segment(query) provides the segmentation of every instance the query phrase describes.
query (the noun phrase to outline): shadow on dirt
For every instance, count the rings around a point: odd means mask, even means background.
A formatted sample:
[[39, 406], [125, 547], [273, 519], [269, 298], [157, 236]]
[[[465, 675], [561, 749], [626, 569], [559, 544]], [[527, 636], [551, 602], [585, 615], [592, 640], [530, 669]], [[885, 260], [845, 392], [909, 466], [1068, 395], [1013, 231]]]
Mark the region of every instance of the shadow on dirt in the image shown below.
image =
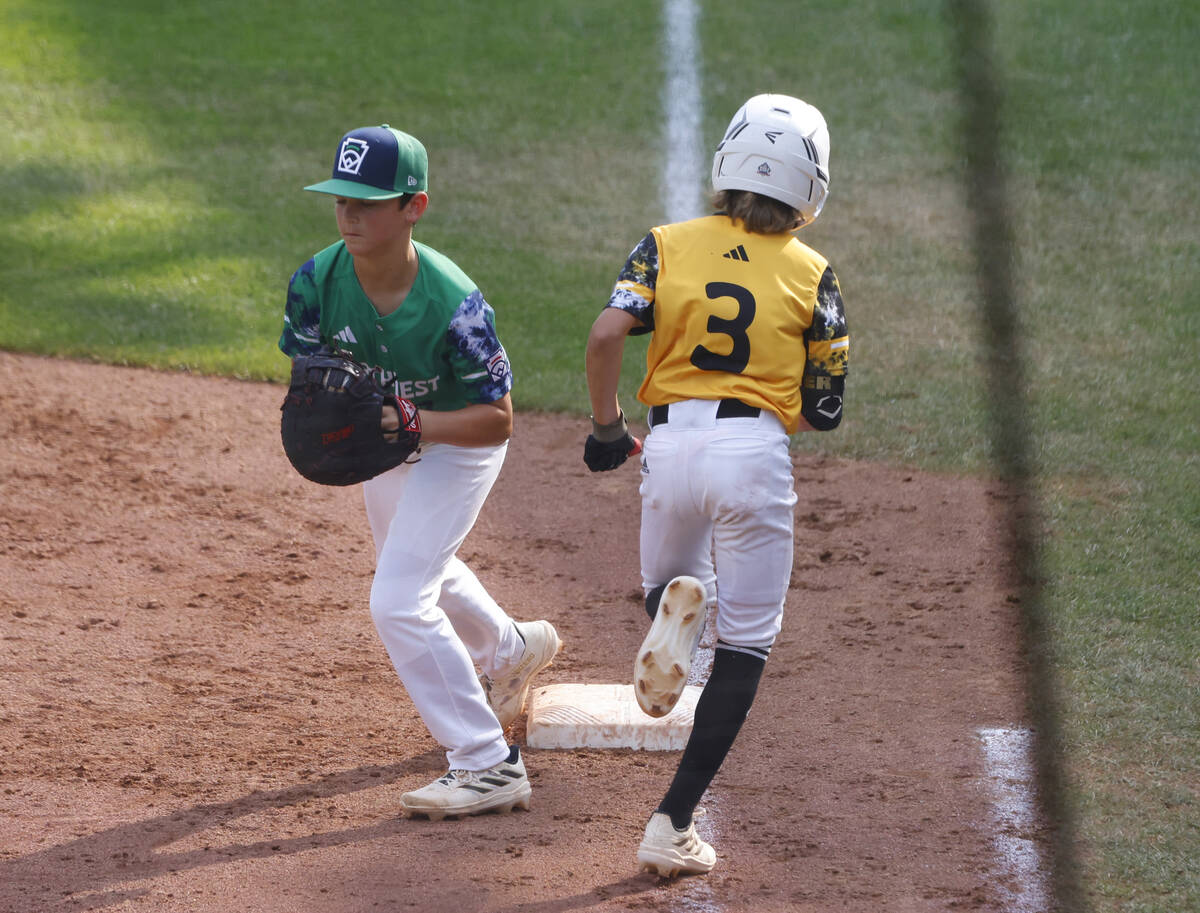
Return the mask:
[[444, 753], [433, 750], [400, 763], [359, 767], [275, 791], [258, 791], [224, 803], [197, 805], [156, 817], [128, 823], [0, 863], [0, 910], [35, 910], [45, 913], [101, 909], [146, 895], [150, 888], [99, 892], [111, 885], [157, 878], [166, 874], [208, 866], [360, 842], [399, 834], [405, 821], [397, 815], [369, 826], [242, 844], [211, 845], [180, 852], [157, 852], [159, 848], [243, 817], [319, 799], [343, 796], [385, 785], [414, 774], [443, 768]]

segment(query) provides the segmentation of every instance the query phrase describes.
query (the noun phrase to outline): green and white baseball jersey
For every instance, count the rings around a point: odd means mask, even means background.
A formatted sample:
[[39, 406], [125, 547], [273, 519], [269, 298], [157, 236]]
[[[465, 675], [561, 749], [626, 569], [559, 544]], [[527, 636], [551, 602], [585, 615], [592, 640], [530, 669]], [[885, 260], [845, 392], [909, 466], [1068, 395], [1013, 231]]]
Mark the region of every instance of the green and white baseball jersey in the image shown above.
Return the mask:
[[449, 411], [499, 400], [512, 388], [511, 364], [496, 334], [494, 312], [474, 283], [452, 260], [426, 245], [413, 241], [419, 257], [419, 268], [411, 290], [398, 310], [381, 317], [362, 289], [353, 268], [353, 260], [341, 240], [313, 256], [293, 274], [289, 285], [280, 350], [290, 357], [333, 347], [374, 368], [381, 384], [424, 410]]

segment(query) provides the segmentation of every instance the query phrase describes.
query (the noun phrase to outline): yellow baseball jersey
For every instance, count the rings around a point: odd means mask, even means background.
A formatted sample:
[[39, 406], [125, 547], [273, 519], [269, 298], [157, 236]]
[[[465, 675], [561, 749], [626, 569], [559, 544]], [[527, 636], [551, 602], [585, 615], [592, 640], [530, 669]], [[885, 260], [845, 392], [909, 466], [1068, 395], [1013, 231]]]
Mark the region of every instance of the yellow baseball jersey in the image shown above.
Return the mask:
[[653, 334], [647, 352], [647, 371], [637, 397], [649, 407], [689, 399], [735, 399], [776, 413], [790, 434], [796, 431], [802, 414], [823, 422], [822, 415], [840, 421], [841, 395], [848, 366], [849, 339], [839, 285], [826, 259], [789, 233], [766, 235], [747, 232], [740, 223], [720, 214], [654, 228], [629, 256], [608, 304], [630, 312]]

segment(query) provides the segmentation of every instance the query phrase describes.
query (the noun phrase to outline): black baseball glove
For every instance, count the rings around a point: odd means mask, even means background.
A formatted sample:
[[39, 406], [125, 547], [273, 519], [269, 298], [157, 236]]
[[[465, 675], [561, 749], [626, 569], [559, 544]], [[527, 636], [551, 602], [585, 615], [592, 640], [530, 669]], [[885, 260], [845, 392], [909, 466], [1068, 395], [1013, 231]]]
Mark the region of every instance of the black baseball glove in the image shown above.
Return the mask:
[[[412, 402], [383, 392], [369, 368], [343, 355], [327, 351], [312, 355], [302, 355], [293, 359], [289, 389], [281, 407], [281, 434], [284, 450], [295, 469], [305, 478], [320, 484], [342, 486], [364, 482], [404, 462], [419, 448], [421, 434], [419, 410]], [[395, 409], [399, 417], [399, 430], [386, 433], [381, 426], [385, 407]]]

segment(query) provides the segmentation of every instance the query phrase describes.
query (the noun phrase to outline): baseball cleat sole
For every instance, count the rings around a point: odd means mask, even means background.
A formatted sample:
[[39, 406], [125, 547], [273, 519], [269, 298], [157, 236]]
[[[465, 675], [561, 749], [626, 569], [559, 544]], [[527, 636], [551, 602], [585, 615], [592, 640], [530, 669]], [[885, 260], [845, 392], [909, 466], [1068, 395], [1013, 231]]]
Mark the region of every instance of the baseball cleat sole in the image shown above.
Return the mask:
[[[663, 878], [674, 878], [678, 876], [682, 870], [682, 866], [659, 863], [647, 862], [649, 863], [642, 863], [639, 868], [639, 872], [648, 873]], [[687, 873], [685, 874], [701, 874], [700, 873]]]
[[685, 686], [695, 650], [703, 630], [707, 607], [707, 594], [703, 585], [694, 577], [682, 576], [672, 580], [665, 588], [653, 622], [638, 652], [634, 665], [634, 692], [639, 705], [646, 714], [655, 718], [667, 715], [679, 700]]

